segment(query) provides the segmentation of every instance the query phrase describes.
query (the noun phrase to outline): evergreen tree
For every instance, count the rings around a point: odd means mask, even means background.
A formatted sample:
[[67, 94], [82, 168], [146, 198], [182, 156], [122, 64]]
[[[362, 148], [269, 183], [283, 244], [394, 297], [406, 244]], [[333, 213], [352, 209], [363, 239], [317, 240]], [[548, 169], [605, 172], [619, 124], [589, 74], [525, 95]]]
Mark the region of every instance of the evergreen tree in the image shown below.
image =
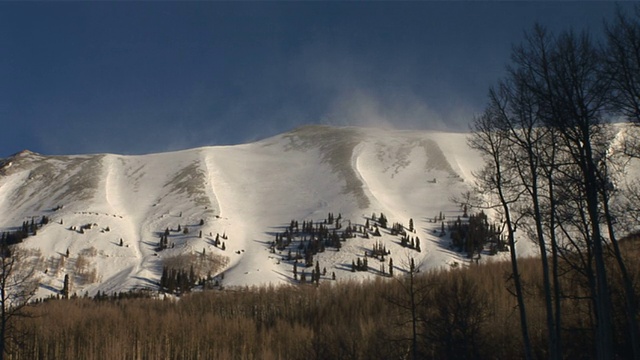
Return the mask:
[[62, 292], [62, 296], [66, 299], [68, 299], [69, 295], [69, 275], [67, 274], [65, 274]]
[[379, 221], [378, 221], [381, 227], [385, 229], [387, 228], [387, 219], [383, 213], [381, 213], [380, 216]]
[[316, 282], [318, 282], [320, 277], [320, 270], [319, 261], [316, 261], [315, 271], [316, 277]]

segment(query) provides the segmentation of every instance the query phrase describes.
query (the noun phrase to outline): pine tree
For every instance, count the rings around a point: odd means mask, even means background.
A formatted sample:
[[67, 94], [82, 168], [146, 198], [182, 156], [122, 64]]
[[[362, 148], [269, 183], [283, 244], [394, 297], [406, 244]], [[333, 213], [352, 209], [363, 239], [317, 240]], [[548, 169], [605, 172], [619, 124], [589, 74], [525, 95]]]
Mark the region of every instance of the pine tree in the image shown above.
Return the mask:
[[193, 266], [192, 264], [190, 267], [190, 270], [188, 280], [189, 287], [190, 287], [194, 285], [196, 281], [196, 278]]
[[65, 299], [68, 299], [69, 295], [69, 275], [67, 274], [65, 274], [64, 281], [63, 285], [62, 294]]
[[409, 231], [412, 232], [414, 231], [414, 223], [412, 218], [410, 218], [409, 223]]
[[123, 247], [123, 240], [121, 237], [120, 241], [119, 245], [121, 246], [119, 247]]
[[388, 264], [389, 270], [389, 274], [392, 278], [393, 274], [393, 261], [391, 257], [389, 260], [389, 266]]
[[383, 213], [380, 214], [379, 222], [381, 227], [385, 229], [387, 228], [387, 219]]
[[315, 272], [315, 279], [316, 283], [319, 283], [320, 275], [320, 270], [319, 261], [316, 261]]

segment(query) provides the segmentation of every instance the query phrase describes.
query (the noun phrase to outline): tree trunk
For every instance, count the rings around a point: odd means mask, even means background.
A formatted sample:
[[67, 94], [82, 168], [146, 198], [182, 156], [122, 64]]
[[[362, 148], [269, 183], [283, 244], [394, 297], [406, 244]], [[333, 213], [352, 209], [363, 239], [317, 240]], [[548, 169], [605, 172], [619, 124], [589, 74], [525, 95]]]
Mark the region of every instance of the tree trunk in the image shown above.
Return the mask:
[[591, 146], [591, 140], [589, 134], [589, 130], [585, 129], [583, 132], [584, 155], [582, 168], [585, 182], [587, 209], [591, 226], [591, 239], [596, 272], [596, 292], [595, 296], [596, 304], [596, 344], [597, 358], [601, 360], [606, 360], [613, 359], [613, 345], [611, 315], [611, 302], [604, 258], [604, 254], [603, 245], [599, 220], [600, 222], [598, 207], [598, 185], [595, 166]]

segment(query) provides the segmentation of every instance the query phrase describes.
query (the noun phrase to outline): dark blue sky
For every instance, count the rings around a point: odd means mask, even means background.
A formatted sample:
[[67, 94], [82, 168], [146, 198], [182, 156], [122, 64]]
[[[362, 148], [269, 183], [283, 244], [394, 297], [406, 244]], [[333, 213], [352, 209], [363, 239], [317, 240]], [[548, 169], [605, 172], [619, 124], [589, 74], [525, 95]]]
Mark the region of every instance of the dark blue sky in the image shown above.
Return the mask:
[[[260, 2], [220, 3], [198, 2], [176, 3], [121, 2], [1, 3], [0, 15], [0, 158], [27, 148], [44, 154], [111, 153], [138, 154], [212, 145], [237, 144], [267, 137], [309, 123], [391, 126], [402, 129], [466, 130], [472, 116], [482, 111], [488, 89], [502, 75], [511, 48], [536, 21], [557, 32], [570, 27], [599, 35], [604, 17], [612, 17], [616, 3], [584, 2], [339, 2]], [[630, 9], [633, 4], [622, 3], [622, 9]]]

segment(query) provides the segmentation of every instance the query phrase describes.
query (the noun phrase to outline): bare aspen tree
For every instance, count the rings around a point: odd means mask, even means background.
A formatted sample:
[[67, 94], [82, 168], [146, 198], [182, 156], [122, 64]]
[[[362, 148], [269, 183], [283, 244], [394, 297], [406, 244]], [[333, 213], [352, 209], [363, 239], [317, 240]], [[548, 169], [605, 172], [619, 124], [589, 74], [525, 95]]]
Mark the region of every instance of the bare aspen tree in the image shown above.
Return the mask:
[[509, 247], [512, 272], [511, 276], [514, 283], [520, 319], [520, 325], [523, 339], [524, 353], [526, 359], [532, 359], [533, 355], [529, 331], [526, 308], [524, 300], [521, 277], [518, 267], [518, 261], [515, 243], [515, 232], [518, 219], [513, 217], [512, 208], [521, 198], [522, 193], [518, 186], [514, 186], [515, 177], [512, 166], [502, 157], [507, 151], [506, 133], [497, 126], [495, 108], [489, 106], [482, 115], [476, 118], [472, 125], [473, 134], [469, 139], [469, 146], [479, 151], [485, 160], [485, 166], [479, 173], [475, 174], [477, 192], [485, 194], [488, 202], [487, 207], [494, 209], [502, 217], [502, 221], [506, 230]]
[[420, 359], [425, 355], [420, 353], [419, 344], [419, 338], [423, 336], [418, 326], [423, 322], [420, 316], [420, 307], [424, 306], [428, 300], [429, 293], [432, 286], [424, 279], [418, 279], [420, 264], [416, 265], [412, 257], [407, 256], [406, 260], [402, 262], [406, 269], [406, 276], [396, 278], [401, 290], [397, 297], [390, 297], [386, 299], [400, 311], [408, 313], [408, 321], [402, 321], [401, 325], [409, 324], [411, 328], [410, 337], [407, 339], [403, 339], [403, 341], [409, 340], [410, 344], [409, 352], [411, 359]]
[[611, 94], [610, 99], [613, 110], [635, 122], [640, 124], [640, 7], [635, 8], [635, 17], [626, 15], [618, 8], [614, 22], [606, 24], [605, 30], [606, 38], [606, 71], [611, 81]]
[[[628, 315], [635, 314], [635, 295], [618, 248], [609, 201], [612, 196], [612, 176], [609, 169], [613, 164], [609, 155], [613, 139], [608, 129], [611, 104], [611, 71], [606, 71], [605, 55], [585, 33], [577, 34], [568, 30], [555, 38], [537, 24], [520, 46], [514, 48], [508, 74], [489, 95], [489, 103], [484, 114], [475, 120], [470, 145], [482, 153], [486, 161], [486, 167], [477, 177], [480, 191], [495, 195], [502, 206], [501, 215], [510, 238], [517, 224], [538, 244], [542, 263], [544, 293], [549, 344], [549, 358], [562, 359], [561, 322], [558, 257], [562, 257], [586, 278], [591, 294], [595, 324], [595, 347], [598, 359], [610, 359], [614, 355], [612, 308], [607, 266], [605, 259], [611, 243], [625, 284]], [[619, 111], [629, 117], [637, 115], [637, 105], [626, 99], [625, 106]], [[632, 38], [629, 29], [634, 28], [620, 16], [617, 29], [625, 29], [627, 38]], [[636, 332], [635, 317], [631, 315], [630, 332]], [[547, 247], [551, 248], [553, 276], [548, 259]], [[525, 335], [526, 314], [520, 314], [525, 320], [522, 326]], [[629, 51], [617, 51], [630, 58]], [[628, 86], [620, 91], [632, 91], [633, 87]], [[609, 33], [611, 38], [615, 32], [611, 27]], [[636, 81], [627, 79], [626, 84]]]
[[12, 350], [12, 346], [19, 344], [21, 341], [22, 334], [18, 333], [16, 326], [18, 319], [28, 316], [25, 310], [37, 290], [39, 283], [36, 277], [39, 260], [39, 256], [32, 256], [25, 250], [16, 246], [6, 246], [0, 246], [0, 359], [4, 359], [6, 355], [11, 354]]

